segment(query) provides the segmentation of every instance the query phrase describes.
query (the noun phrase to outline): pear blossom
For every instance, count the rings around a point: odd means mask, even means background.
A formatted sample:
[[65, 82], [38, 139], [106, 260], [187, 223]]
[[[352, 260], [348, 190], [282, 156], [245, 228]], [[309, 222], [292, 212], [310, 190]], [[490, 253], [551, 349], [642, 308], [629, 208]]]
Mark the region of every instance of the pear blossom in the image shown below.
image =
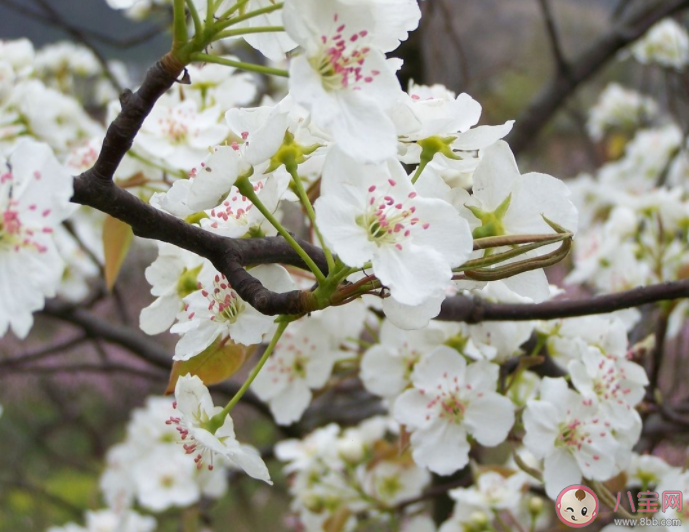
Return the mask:
[[386, 460], [374, 464], [369, 468], [360, 468], [358, 473], [362, 476], [360, 481], [365, 492], [376, 500], [389, 507], [393, 507], [403, 501], [412, 499], [421, 495], [424, 489], [430, 484], [431, 476], [429, 472], [413, 463], [405, 463], [400, 460], [396, 461]]
[[610, 83], [600, 95], [597, 104], [590, 109], [587, 127], [589, 133], [594, 140], [600, 140], [608, 130], [617, 129], [628, 131], [647, 123], [657, 115], [658, 111], [657, 103], [651, 98], [629, 89], [623, 87], [617, 83]]
[[54, 297], [60, 282], [64, 263], [60, 257], [53, 237], [54, 229], [75, 210], [75, 206], [69, 203], [73, 190], [72, 177], [57, 161], [51, 149], [45, 144], [28, 139], [19, 142], [7, 162], [0, 159], [0, 210], [2, 214], [0, 221], [0, 283], [1, 290], [0, 305], [0, 336], [4, 336], [10, 326], [19, 338], [25, 338], [33, 323], [32, 312], [42, 309], [45, 297]]
[[173, 169], [189, 171], [203, 158], [209, 147], [218, 145], [224, 141], [228, 133], [227, 126], [220, 121], [217, 110], [212, 108], [201, 111], [196, 101], [191, 99], [178, 102], [174, 97], [166, 95], [159, 99], [156, 105], [144, 122], [140, 131], [135, 140], [134, 147], [155, 160], [160, 160]]
[[159, 512], [174, 506], [187, 506], [199, 501], [201, 494], [199, 485], [195, 482], [196, 464], [173, 446], [160, 447], [155, 453], [151, 453], [145, 458], [137, 462], [137, 466], [132, 473], [140, 505], [153, 512]]
[[582, 475], [589, 479], [604, 481], [610, 478], [617, 472], [616, 458], [620, 445], [616, 439], [612, 429], [612, 420], [603, 416], [595, 402], [568, 388], [567, 383], [563, 378], [544, 378], [541, 384], [540, 399], [529, 401], [523, 415], [523, 420], [526, 433], [523, 440], [524, 444], [536, 458], [544, 459], [543, 476], [546, 492], [551, 499], [555, 499], [562, 489], [567, 486], [580, 483]]
[[430, 327], [416, 331], [406, 331], [398, 329], [394, 324], [386, 320], [381, 326], [379, 332], [379, 342], [367, 350], [362, 357], [360, 378], [368, 391], [377, 395], [391, 399], [396, 398], [409, 386], [413, 369], [418, 362], [435, 348], [445, 342], [445, 335], [440, 328]]
[[419, 164], [423, 158], [425, 164], [431, 163], [431, 168], [437, 172], [453, 186], [459, 186], [461, 182], [456, 179], [457, 174], [472, 174], [481, 158], [474, 153], [486, 148], [507, 135], [512, 130], [513, 120], [499, 126], [484, 126], [474, 127], [478, 122], [482, 109], [480, 104], [465, 92], [457, 96], [452, 92], [439, 85], [428, 87], [411, 82], [408, 91], [402, 95], [391, 113], [397, 129], [400, 145], [401, 161], [408, 164]]
[[451, 348], [439, 346], [415, 366], [412, 376], [413, 388], [406, 391], [397, 399], [394, 408], [395, 419], [406, 426], [410, 432], [414, 461], [440, 475], [449, 475], [465, 466], [468, 462], [469, 445], [467, 438], [470, 434], [478, 443], [488, 446], [494, 446], [504, 441], [514, 421], [514, 407], [508, 399], [495, 392], [498, 375], [498, 366], [484, 361], [479, 361], [467, 366], [465, 359]]
[[268, 403], [276, 422], [281, 425], [289, 425], [299, 420], [312, 400], [312, 390], [317, 390], [323, 387], [329, 378], [338, 355], [331, 346], [328, 331], [323, 329], [322, 324], [317, 320], [303, 320], [290, 325], [276, 345], [272, 354], [252, 384], [252, 389], [261, 400]]
[[518, 471], [508, 471], [504, 474], [494, 471], [487, 471], [480, 474], [477, 479], [475, 485], [467, 488], [457, 488], [449, 492], [450, 497], [457, 502], [453, 516], [453, 520], [462, 523], [469, 523], [474, 512], [482, 512], [489, 516], [494, 512], [506, 510], [517, 513], [522, 494], [528, 485], [528, 478], [525, 473]]
[[[546, 174], [532, 173], [521, 175], [509, 146], [503, 141], [499, 141], [484, 150], [483, 157], [473, 175], [474, 183], [473, 193], [464, 205], [471, 211], [468, 219], [475, 238], [516, 234], [537, 234], [552, 233], [553, 229], [545, 222], [544, 217], [572, 232], [576, 232], [578, 214], [576, 208], [569, 199], [570, 192], [563, 182]], [[516, 293], [530, 297], [538, 302], [549, 298], [548, 283], [542, 270], [532, 270], [502, 281]], [[554, 245], [538, 249], [552, 252]]]
[[442, 292], [450, 285], [452, 274], [451, 268], [460, 265], [468, 256], [473, 246], [467, 223], [448, 202], [420, 197], [399, 162], [391, 160], [379, 165], [362, 165], [342, 154], [330, 152], [324, 170], [321, 196], [314, 205], [317, 221], [326, 240], [332, 248], [347, 265], [361, 268], [370, 260], [373, 272], [390, 290], [391, 297], [402, 304], [417, 305]]
[[645, 388], [649, 382], [644, 368], [637, 364], [623, 358], [617, 358], [603, 354], [597, 349], [593, 347], [586, 347], [579, 360], [573, 360], [568, 364], [568, 369], [575, 387], [584, 397], [594, 399], [599, 403], [601, 415], [606, 419], [610, 419], [613, 426], [617, 428], [629, 427], [634, 424], [638, 415], [633, 408], [641, 402], [645, 393]]
[[96, 511], [86, 511], [86, 526], [82, 527], [73, 523], [69, 523], [63, 527], [50, 527], [47, 532], [155, 532], [157, 525], [156, 521], [153, 517], [142, 515], [133, 510], [127, 510], [118, 512], [108, 509]]
[[[230, 337], [237, 343], [248, 345], [259, 344], [265, 335], [274, 328], [274, 318], [260, 313], [244, 301], [228, 282], [224, 275], [209, 270], [199, 281], [198, 290], [183, 298], [185, 309], [181, 316], [185, 321], [180, 321], [171, 328], [171, 332], [182, 335], [175, 348], [174, 360], [186, 360], [200, 353], [214, 342], [219, 337], [225, 338]], [[285, 292], [294, 289], [294, 283], [285, 269], [277, 265], [266, 265], [257, 267], [251, 270], [252, 276], [257, 279], [267, 288], [276, 292]]]
[[198, 276], [205, 263], [209, 268], [209, 263], [204, 259], [190, 252], [166, 243], [158, 242], [158, 257], [145, 271], [146, 279], [151, 285], [151, 294], [157, 297], [153, 303], [141, 311], [140, 320], [140, 328], [148, 334], [159, 334], [169, 329], [174, 322], [176, 317], [183, 308], [183, 298], [198, 290]]
[[222, 425], [213, 432], [209, 430], [208, 421], [223, 410], [215, 406], [208, 390], [197, 376], [184, 375], [178, 379], [175, 389], [176, 409], [180, 415], [171, 417], [166, 423], [175, 425], [184, 444], [185, 453], [194, 455], [198, 470], [207, 465], [209, 470], [213, 470], [216, 457], [223, 459], [246, 472], [249, 476], [272, 484], [268, 470], [256, 449], [246, 444], [241, 444], [236, 440], [233, 419], [227, 414]]
[[675, 507], [669, 507], [655, 514], [656, 519], [679, 519], [681, 523], [679, 529], [683, 532], [687, 532], [687, 517], [688, 511], [686, 502], [689, 495], [689, 473], [685, 470], [677, 468], [665, 476], [662, 481], [656, 488], [658, 493], [671, 492], [680, 492], [681, 496], [679, 510]]
[[631, 55], [642, 64], [655, 64], [680, 70], [689, 64], [689, 36], [685, 28], [671, 18], [666, 18], [656, 24], [640, 39], [631, 47]]
[[474, 229], [474, 238], [514, 234], [552, 233], [553, 229], [543, 220], [543, 216], [572, 232], [577, 230], [577, 209], [569, 199], [570, 192], [562, 181], [545, 174], [533, 173], [521, 175], [509, 146], [503, 141], [499, 141], [486, 149], [483, 157], [474, 174], [474, 187], [472, 196], [467, 205], [475, 217], [470, 223]]
[[148, 397], [144, 407], [135, 409], [127, 426], [127, 435], [124, 441], [110, 448], [106, 456], [106, 468], [100, 479], [100, 488], [106, 503], [111, 508], [118, 510], [129, 508], [135, 502], [143, 508], [154, 511], [163, 511], [175, 506], [182, 507], [197, 503], [203, 496], [217, 499], [227, 491], [227, 464], [219, 459], [214, 460], [214, 470], [198, 469], [193, 456], [180, 453], [179, 434], [175, 423], [165, 424], [161, 420], [179, 416], [172, 399], [161, 397]]
[[677, 471], [677, 469], [668, 464], [662, 457], [649, 454], [642, 454], [632, 453], [630, 463], [626, 470], [627, 478], [627, 486], [632, 487], [639, 487], [644, 490], [650, 487], [656, 487], [664, 481], [664, 479]]
[[[239, 238], [245, 235], [260, 235], [271, 236], [277, 233], [276, 229], [271, 225], [265, 217], [246, 196], [242, 195], [234, 186], [223, 202], [216, 207], [206, 211], [208, 217], [201, 219], [200, 223], [203, 228], [211, 232], [232, 238]], [[280, 200], [287, 190], [288, 181], [279, 179], [273, 175], [269, 175], [264, 179], [252, 180], [255, 193], [266, 208], [272, 212], [276, 212]]]
[[381, 161], [396, 154], [396, 138], [394, 124], [385, 111], [390, 108], [401, 91], [393, 66], [386, 59], [384, 53], [393, 50], [418, 23], [420, 12], [416, 0], [388, 0], [381, 2], [366, 0], [288, 0], [283, 9], [283, 21], [287, 33], [304, 51], [290, 60], [289, 90], [295, 101], [309, 109], [317, 126], [332, 136], [338, 147], [351, 156], [366, 161]]

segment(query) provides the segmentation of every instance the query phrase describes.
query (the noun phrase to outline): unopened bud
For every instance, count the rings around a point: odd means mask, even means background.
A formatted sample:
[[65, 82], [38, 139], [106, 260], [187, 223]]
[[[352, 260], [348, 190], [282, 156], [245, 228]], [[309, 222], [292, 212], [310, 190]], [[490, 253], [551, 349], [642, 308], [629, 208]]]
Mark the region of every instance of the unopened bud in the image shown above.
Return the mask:
[[528, 506], [529, 512], [533, 515], [538, 515], [542, 512], [544, 508], [544, 504], [543, 500], [539, 497], [531, 497], [529, 501]]

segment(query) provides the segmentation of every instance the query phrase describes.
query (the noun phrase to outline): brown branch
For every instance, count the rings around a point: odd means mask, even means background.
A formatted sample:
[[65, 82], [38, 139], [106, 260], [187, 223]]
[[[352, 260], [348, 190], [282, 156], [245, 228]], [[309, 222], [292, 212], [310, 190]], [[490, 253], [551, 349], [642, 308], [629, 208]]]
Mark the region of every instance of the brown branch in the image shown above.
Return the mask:
[[549, 39], [552, 54], [555, 61], [558, 75], [569, 76], [569, 66], [563, 52], [561, 41], [559, 35], [554, 19], [550, 4], [550, 0], [538, 0], [539, 5]]
[[610, 313], [619, 310], [662, 301], [689, 298], [689, 279], [636, 288], [628, 291], [579, 300], [568, 300], [558, 299], [536, 304], [517, 304], [495, 303], [458, 296], [446, 299], [442, 306], [441, 312], [437, 318], [442, 321], [457, 321], [471, 323], [477, 323], [485, 321], [513, 321], [544, 320]]
[[551, 82], [533, 100], [516, 122], [508, 140], [515, 154], [524, 150], [537, 136], [541, 130], [557, 112], [578, 87], [597, 73], [622, 49], [641, 37], [654, 24], [664, 18], [689, 7], [689, 0], [664, 0], [651, 3], [644, 2], [642, 6], [630, 13], [615, 25], [590, 48], [570, 63], [567, 74], [559, 71]]

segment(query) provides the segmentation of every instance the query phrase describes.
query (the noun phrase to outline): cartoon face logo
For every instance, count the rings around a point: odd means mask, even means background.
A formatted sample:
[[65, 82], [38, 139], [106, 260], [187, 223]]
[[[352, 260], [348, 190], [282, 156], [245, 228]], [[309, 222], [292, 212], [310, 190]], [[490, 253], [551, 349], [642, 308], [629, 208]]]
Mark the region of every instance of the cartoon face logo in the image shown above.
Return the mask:
[[566, 525], [572, 527], [583, 527], [592, 523], [597, 516], [599, 503], [596, 494], [589, 488], [582, 485], [573, 485], [565, 488], [559, 495], [556, 502], [556, 511], [559, 518]]

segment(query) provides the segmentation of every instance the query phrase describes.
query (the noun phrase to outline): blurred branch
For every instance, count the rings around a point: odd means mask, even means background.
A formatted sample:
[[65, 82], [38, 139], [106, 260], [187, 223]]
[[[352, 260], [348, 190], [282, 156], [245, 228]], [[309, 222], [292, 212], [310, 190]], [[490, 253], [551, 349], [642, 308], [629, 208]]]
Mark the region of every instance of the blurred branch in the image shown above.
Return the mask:
[[589, 49], [570, 62], [568, 72], [558, 71], [554, 78], [533, 100], [517, 120], [508, 140], [514, 152], [519, 153], [526, 148], [581, 84], [585, 82], [601, 70], [620, 50], [640, 38], [649, 28], [662, 19], [689, 7], [689, 0], [661, 0], [654, 2], [644, 2], [642, 6], [629, 14], [618, 22]]
[[[71, 27], [79, 31], [80, 33], [94, 41], [116, 48], [127, 49], [144, 43], [159, 35], [167, 30], [167, 25], [163, 26], [157, 26], [139, 35], [124, 39], [120, 39], [103, 34], [87, 28], [83, 28], [71, 25]], [[11, 0], [0, 0], [0, 4], [15, 12], [45, 25], [65, 30], [63, 25], [58, 21], [47, 15], [26, 7]]]
[[52, 344], [43, 348], [39, 349], [35, 351], [2, 359], [0, 359], [0, 369], [11, 368], [15, 366], [22, 365], [39, 361], [45, 358], [63, 351], [68, 350], [81, 344], [87, 340], [88, 336], [83, 334], [76, 337], [57, 344]]
[[560, 37], [554, 19], [550, 4], [550, 0], [537, 0], [543, 17], [550, 44], [552, 54], [556, 64], [558, 75], [569, 76], [569, 68], [563, 52]]
[[[98, 317], [95, 313], [84, 309], [74, 308], [54, 300], [47, 301], [42, 314], [71, 324], [81, 329], [87, 335], [92, 338], [99, 338], [107, 342], [123, 347], [139, 358], [161, 369], [171, 370], [173, 362], [171, 355], [154, 340], [147, 337], [137, 328], [114, 324], [106, 319]], [[251, 392], [247, 392], [243, 397], [244, 401], [265, 414], [270, 415], [269, 408]], [[212, 388], [232, 397], [239, 387], [236, 383], [226, 382]]]
[[73, 373], [124, 373], [144, 378], [155, 381], [167, 381], [168, 377], [167, 374], [154, 372], [122, 364], [110, 363], [102, 364], [70, 364], [55, 366], [22, 366], [7, 369], [0, 375], [0, 379], [13, 373], [26, 373], [34, 375], [50, 375], [58, 373], [62, 374]]

